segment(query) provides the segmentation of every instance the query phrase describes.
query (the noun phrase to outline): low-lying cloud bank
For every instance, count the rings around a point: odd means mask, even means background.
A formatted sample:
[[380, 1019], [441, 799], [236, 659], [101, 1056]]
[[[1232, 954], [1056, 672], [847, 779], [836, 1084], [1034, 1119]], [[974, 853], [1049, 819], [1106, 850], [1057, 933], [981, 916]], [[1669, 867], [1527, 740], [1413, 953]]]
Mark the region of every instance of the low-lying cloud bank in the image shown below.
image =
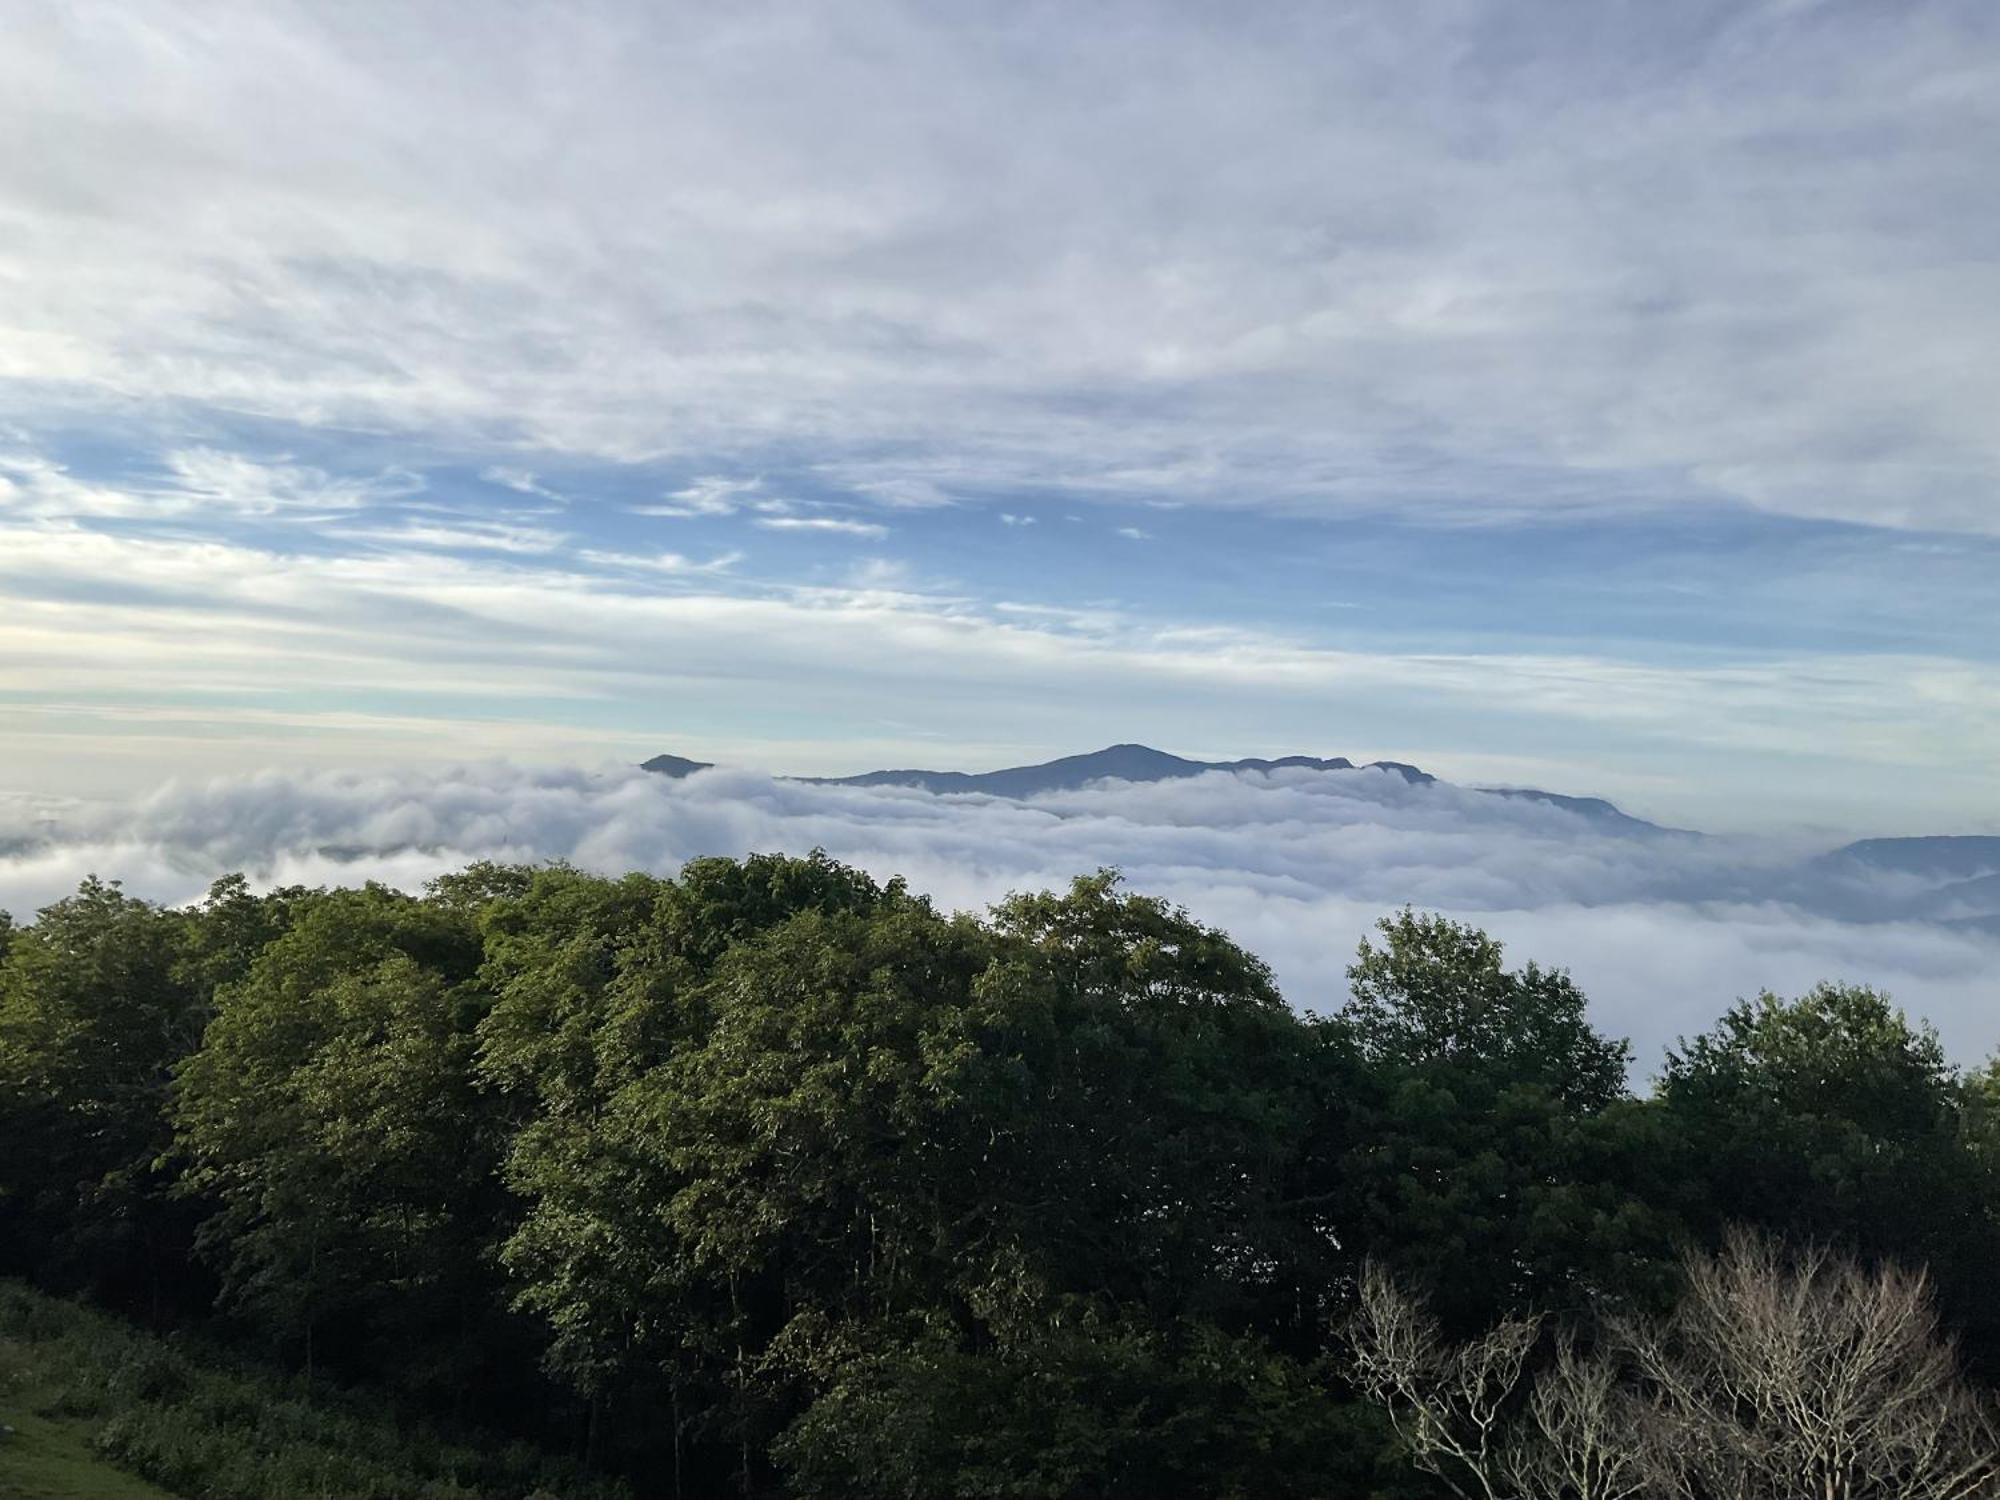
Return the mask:
[[1322, 1011], [1341, 1002], [1346, 962], [1373, 919], [1405, 902], [1479, 922], [1509, 943], [1513, 957], [1567, 966], [1593, 998], [1601, 1026], [1634, 1039], [1644, 1071], [1676, 1036], [1705, 1028], [1730, 1000], [1766, 987], [1791, 994], [1823, 978], [1872, 982], [1937, 1024], [1954, 1055], [1971, 1062], [2000, 1045], [2000, 937], [1979, 929], [1911, 918], [1913, 878], [1814, 865], [1811, 850], [1731, 839], [1621, 839], [1562, 809], [1374, 772], [1214, 775], [1158, 784], [1105, 783], [1024, 801], [808, 784], [722, 769], [675, 781], [628, 769], [540, 769], [487, 764], [393, 774], [276, 774], [169, 787], [134, 804], [34, 809], [0, 805], [0, 906], [24, 917], [95, 871], [148, 898], [191, 900], [218, 874], [243, 869], [261, 884], [385, 881], [407, 888], [472, 859], [565, 860], [600, 871], [672, 870], [692, 856], [820, 848], [882, 876], [901, 874], [948, 906], [979, 907], [1013, 890], [1050, 886], [1104, 865], [1121, 868], [1134, 886], [1178, 900], [1270, 961], [1293, 1004]]

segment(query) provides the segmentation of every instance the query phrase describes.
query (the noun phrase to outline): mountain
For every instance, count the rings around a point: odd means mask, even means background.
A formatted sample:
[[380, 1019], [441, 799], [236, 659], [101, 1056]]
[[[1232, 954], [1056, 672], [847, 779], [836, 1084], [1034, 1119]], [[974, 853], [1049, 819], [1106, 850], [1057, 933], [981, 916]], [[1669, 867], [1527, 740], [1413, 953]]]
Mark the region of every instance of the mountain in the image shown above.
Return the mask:
[[[792, 778], [820, 785], [913, 787], [939, 794], [979, 794], [1007, 798], [1023, 798], [1051, 792], [1073, 790], [1104, 779], [1146, 783], [1188, 778], [1211, 772], [1263, 772], [1298, 769], [1321, 772], [1383, 771], [1417, 787], [1437, 784], [1437, 778], [1415, 766], [1395, 761], [1374, 761], [1360, 767], [1346, 757], [1320, 758], [1301, 755], [1216, 761], [1189, 760], [1145, 745], [1127, 743], [1040, 763], [977, 773], [915, 769], [887, 769], [840, 777]], [[1601, 798], [1577, 797], [1526, 788], [1480, 788], [1483, 793], [1546, 804], [1569, 811], [1606, 830], [1632, 836], [1655, 836], [1682, 832], [1634, 818]], [[708, 768], [710, 764], [664, 753], [643, 763], [642, 769], [677, 778]]]
[[1874, 871], [1885, 871], [1939, 880], [1966, 881], [2000, 873], [2000, 836], [1926, 836], [1868, 839], [1849, 844], [1823, 857], [1824, 863], [1859, 865]]
[[[2000, 935], [2000, 836], [1872, 838], [1735, 879], [1711, 870], [1709, 884], [1688, 887], [1686, 899], [1778, 900], [1837, 920], [1868, 923], [1913, 922]], [[1210, 772], [1302, 771], [1346, 775], [1372, 770], [1398, 777], [1414, 789], [1447, 785], [1414, 765], [1386, 760], [1360, 765], [1345, 757], [1291, 756], [1210, 761], [1182, 757], [1140, 744], [1125, 743], [1084, 754], [985, 772], [885, 769], [850, 776], [792, 778], [820, 785], [917, 788], [935, 794], [973, 794], [1012, 799], [1069, 791], [1107, 780], [1148, 783], [1190, 778]], [[1604, 799], [1518, 787], [1469, 788], [1478, 795], [1536, 803], [1572, 814], [1600, 833], [1629, 840], [1700, 839], [1702, 835], [1636, 818]], [[706, 763], [665, 753], [643, 763], [646, 770], [678, 779], [710, 768]]]
[[1356, 769], [1345, 757], [1325, 760], [1295, 755], [1275, 760], [1249, 759], [1226, 762], [1208, 762], [1186, 759], [1139, 744], [1119, 744], [1092, 753], [1069, 756], [1047, 762], [980, 773], [945, 772], [911, 769], [877, 771], [836, 778], [800, 778], [820, 784], [871, 786], [911, 786], [937, 793], [976, 793], [1015, 799], [1048, 792], [1077, 789], [1096, 781], [1112, 779], [1148, 783], [1196, 776], [1211, 771], [1265, 771], [1294, 768], [1324, 771]]
[[700, 762], [669, 754], [661, 754], [641, 763], [641, 769], [675, 778], [685, 777], [697, 771], [713, 768], [713, 763]]
[[1849, 844], [1812, 860], [1804, 873], [1816, 883], [1817, 906], [1851, 920], [1889, 920], [1920, 921], [2000, 935], [2000, 836], [1879, 837]]
[[1671, 833], [1687, 834], [1688, 830], [1670, 829], [1629, 815], [1605, 799], [1565, 795], [1529, 788], [1478, 788], [1488, 794], [1509, 798], [1531, 801], [1562, 808], [1603, 827], [1641, 836]]

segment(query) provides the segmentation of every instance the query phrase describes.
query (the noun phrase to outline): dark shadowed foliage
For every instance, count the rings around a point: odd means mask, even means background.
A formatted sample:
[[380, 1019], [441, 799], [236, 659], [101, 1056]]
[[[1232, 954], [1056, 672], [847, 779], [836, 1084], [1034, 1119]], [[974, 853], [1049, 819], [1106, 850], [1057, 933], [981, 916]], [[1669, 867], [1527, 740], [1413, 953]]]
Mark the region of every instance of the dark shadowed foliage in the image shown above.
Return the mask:
[[[99, 881], [0, 935], [0, 1133], [0, 1214], [8, 1269], [271, 1363], [309, 1413], [357, 1383], [392, 1395], [403, 1415], [478, 1426], [659, 1494], [854, 1497], [1420, 1496], [1431, 1492], [1378, 1404], [1360, 1398], [1338, 1342], [1372, 1262], [1427, 1290], [1440, 1347], [1495, 1327], [1662, 1327], [1689, 1285], [1687, 1252], [1741, 1225], [1929, 1268], [1942, 1320], [1976, 1373], [2000, 1360], [1990, 1276], [2000, 1198], [2000, 1084], [1950, 1069], [1929, 1036], [1871, 991], [1840, 988], [1740, 1005], [1674, 1055], [1654, 1095], [1630, 1092], [1625, 1044], [1598, 1034], [1566, 973], [1506, 962], [1479, 930], [1405, 910], [1357, 955], [1346, 1009], [1315, 1020], [1286, 1006], [1263, 963], [1190, 915], [1099, 874], [966, 916], [819, 856], [697, 860], [674, 878], [476, 864], [414, 896], [382, 888], [258, 892], [231, 878], [190, 909], [158, 909]], [[105, 1447], [187, 1496], [206, 1495], [196, 1439], [141, 1411]], [[1523, 1378], [1589, 1382], [1560, 1341], [1522, 1346]]]

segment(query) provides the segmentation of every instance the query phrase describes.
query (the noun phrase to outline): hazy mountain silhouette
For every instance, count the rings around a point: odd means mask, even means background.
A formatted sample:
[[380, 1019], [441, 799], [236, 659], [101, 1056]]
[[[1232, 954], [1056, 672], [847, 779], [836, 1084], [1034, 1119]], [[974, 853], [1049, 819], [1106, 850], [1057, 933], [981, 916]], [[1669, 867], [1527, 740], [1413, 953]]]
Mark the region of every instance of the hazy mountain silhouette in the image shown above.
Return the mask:
[[701, 762], [669, 754], [661, 754], [641, 763], [641, 769], [675, 778], [685, 777], [696, 771], [712, 768], [713, 763]]
[[1356, 769], [1346, 757], [1327, 760], [1295, 755], [1274, 760], [1248, 759], [1226, 762], [1204, 762], [1183, 758], [1139, 744], [1119, 744], [1092, 753], [1069, 756], [1047, 762], [980, 773], [944, 772], [915, 769], [883, 770], [836, 778], [800, 778], [822, 784], [912, 786], [939, 793], [974, 793], [1013, 798], [1078, 788], [1100, 780], [1154, 782], [1191, 777], [1211, 771], [1265, 771], [1287, 768], [1328, 771]]
[[[1437, 778], [1411, 764], [1379, 760], [1358, 766], [1346, 757], [1320, 758], [1302, 755], [1217, 761], [1192, 760], [1140, 744], [1127, 743], [1045, 762], [974, 773], [911, 768], [878, 770], [842, 777], [800, 777], [791, 779], [826, 785], [913, 787], [940, 794], [980, 794], [1014, 799], [1075, 789], [1106, 779], [1145, 783], [1188, 778], [1211, 772], [1264, 772], [1292, 769], [1326, 772], [1383, 771], [1418, 786], [1437, 784]], [[1603, 828], [1639, 837], [1680, 832], [1630, 816], [1604, 799], [1570, 796], [1528, 788], [1481, 788], [1493, 795], [1544, 803], [1572, 812]], [[677, 778], [708, 768], [708, 764], [664, 753], [643, 763], [643, 769]]]
[[1859, 865], [1870, 869], [1952, 881], [1969, 881], [2000, 874], [2000, 836], [1928, 836], [1866, 839], [1842, 847], [1823, 857], [1826, 862]]
[[[2000, 934], [2000, 836], [1939, 836], [1864, 839], [1765, 873], [1756, 880], [1732, 881], [1716, 873], [1713, 885], [1690, 887], [1684, 898], [1752, 902], [1775, 898], [1842, 920], [1860, 922], [1914, 921]], [[1216, 761], [1192, 759], [1127, 742], [1093, 752], [985, 772], [943, 771], [915, 768], [877, 770], [849, 776], [789, 778], [820, 785], [912, 787], [936, 794], [974, 794], [1013, 799], [1072, 790], [1107, 780], [1149, 783], [1189, 778], [1210, 772], [1264, 772], [1291, 770], [1350, 775], [1372, 770], [1394, 775], [1416, 789], [1441, 784], [1436, 777], [1406, 762], [1378, 761], [1359, 766], [1348, 758], [1298, 755]], [[1545, 804], [1575, 815], [1598, 832], [1624, 838], [1697, 840], [1705, 836], [1635, 818], [1605, 799], [1514, 787], [1473, 788], [1482, 795]], [[643, 763], [646, 770], [682, 778], [710, 767], [707, 763], [665, 753]]]

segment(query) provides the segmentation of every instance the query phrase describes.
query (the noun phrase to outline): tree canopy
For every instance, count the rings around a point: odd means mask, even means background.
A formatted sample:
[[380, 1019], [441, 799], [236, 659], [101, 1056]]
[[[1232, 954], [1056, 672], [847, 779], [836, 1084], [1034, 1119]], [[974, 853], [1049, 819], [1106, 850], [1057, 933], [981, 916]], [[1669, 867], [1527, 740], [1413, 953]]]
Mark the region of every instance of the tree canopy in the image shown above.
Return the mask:
[[673, 878], [478, 864], [411, 895], [384, 888], [259, 891], [232, 877], [187, 909], [160, 909], [99, 880], [0, 934], [0, 1139], [0, 1266], [161, 1321], [196, 1320], [309, 1375], [390, 1385], [412, 1406], [564, 1447], [662, 1493], [833, 1497], [1420, 1496], [1428, 1481], [1397, 1466], [1392, 1430], [1343, 1370], [1341, 1337], [1372, 1263], [1425, 1290], [1444, 1340], [1549, 1313], [1584, 1326], [1665, 1316], [1687, 1286], [1688, 1254], [1743, 1226], [1930, 1269], [1942, 1317], [1976, 1371], [2000, 1365], [2000, 1313], [1987, 1285], [2000, 1224], [2000, 1073], [1962, 1074], [1882, 995], [1841, 986], [1736, 1003], [1671, 1055], [1655, 1091], [1631, 1092], [1626, 1044], [1596, 1031], [1578, 985], [1459, 922], [1406, 910], [1385, 919], [1350, 968], [1348, 1006], [1320, 1019], [1290, 1009], [1264, 965], [1217, 930], [1103, 872], [966, 915], [817, 855], [696, 860]]

